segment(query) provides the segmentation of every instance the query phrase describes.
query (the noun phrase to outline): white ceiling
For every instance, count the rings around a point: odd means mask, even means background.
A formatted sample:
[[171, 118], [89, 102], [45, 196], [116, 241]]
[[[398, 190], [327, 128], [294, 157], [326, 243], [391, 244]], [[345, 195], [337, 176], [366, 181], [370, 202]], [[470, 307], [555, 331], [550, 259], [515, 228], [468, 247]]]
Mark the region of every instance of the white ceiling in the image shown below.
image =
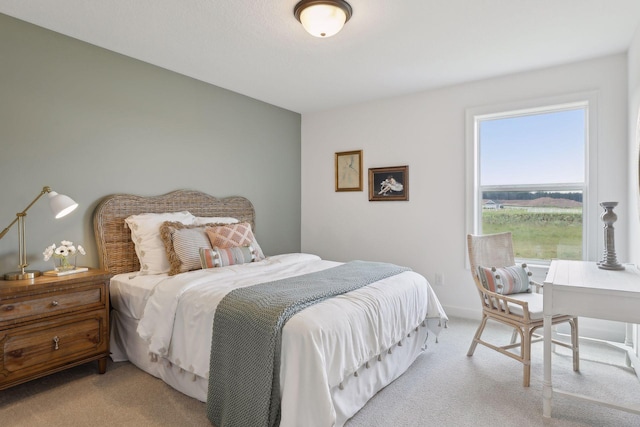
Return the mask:
[[327, 39], [317, 39], [307, 34], [293, 15], [295, 0], [0, 0], [0, 12], [125, 55], [300, 113], [318, 111], [365, 101], [592, 58], [626, 51], [640, 23], [640, 0], [348, 0], [354, 9], [353, 17], [339, 34]]

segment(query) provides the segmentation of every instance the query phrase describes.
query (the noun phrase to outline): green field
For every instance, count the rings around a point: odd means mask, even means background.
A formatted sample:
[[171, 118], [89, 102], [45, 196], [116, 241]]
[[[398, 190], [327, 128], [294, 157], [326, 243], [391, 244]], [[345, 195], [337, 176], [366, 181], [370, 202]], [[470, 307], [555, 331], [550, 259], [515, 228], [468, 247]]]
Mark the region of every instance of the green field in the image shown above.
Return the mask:
[[489, 234], [507, 231], [512, 232], [516, 258], [539, 259], [549, 260], [555, 258], [582, 260], [582, 212], [578, 209], [556, 209], [535, 211], [531, 209], [508, 209], [490, 210], [482, 211], [482, 234]]

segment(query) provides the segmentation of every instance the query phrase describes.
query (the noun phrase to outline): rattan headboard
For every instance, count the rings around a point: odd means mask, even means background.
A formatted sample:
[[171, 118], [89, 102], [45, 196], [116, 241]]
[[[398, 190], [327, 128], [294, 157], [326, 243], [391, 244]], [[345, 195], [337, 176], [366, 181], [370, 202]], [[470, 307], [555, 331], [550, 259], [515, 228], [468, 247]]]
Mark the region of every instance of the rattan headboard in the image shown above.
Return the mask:
[[212, 196], [198, 191], [186, 190], [179, 190], [160, 196], [146, 197], [127, 194], [110, 195], [101, 200], [94, 212], [93, 218], [95, 235], [101, 268], [115, 274], [138, 271], [140, 266], [130, 234], [130, 230], [125, 225], [124, 221], [127, 216], [144, 213], [156, 213], [188, 211], [197, 216], [209, 217], [216, 216], [224, 216], [237, 218], [240, 222], [249, 222], [255, 230], [255, 211], [251, 202], [243, 197], [216, 198]]

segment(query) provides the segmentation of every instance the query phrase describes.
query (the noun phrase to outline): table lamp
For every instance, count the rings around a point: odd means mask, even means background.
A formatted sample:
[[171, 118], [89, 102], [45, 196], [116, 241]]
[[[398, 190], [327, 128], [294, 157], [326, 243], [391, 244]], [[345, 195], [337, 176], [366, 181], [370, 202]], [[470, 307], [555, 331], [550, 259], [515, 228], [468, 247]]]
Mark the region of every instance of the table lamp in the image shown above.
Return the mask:
[[55, 192], [50, 187], [45, 186], [40, 193], [23, 211], [16, 214], [16, 218], [0, 233], [0, 240], [4, 237], [10, 228], [17, 222], [18, 224], [19, 248], [19, 265], [20, 271], [8, 273], [4, 275], [4, 280], [15, 280], [32, 279], [40, 275], [41, 271], [31, 270], [25, 270], [28, 265], [27, 260], [25, 240], [25, 220], [27, 211], [45, 194], [48, 194], [50, 207], [56, 219], [63, 217], [77, 208], [78, 204], [69, 197]]

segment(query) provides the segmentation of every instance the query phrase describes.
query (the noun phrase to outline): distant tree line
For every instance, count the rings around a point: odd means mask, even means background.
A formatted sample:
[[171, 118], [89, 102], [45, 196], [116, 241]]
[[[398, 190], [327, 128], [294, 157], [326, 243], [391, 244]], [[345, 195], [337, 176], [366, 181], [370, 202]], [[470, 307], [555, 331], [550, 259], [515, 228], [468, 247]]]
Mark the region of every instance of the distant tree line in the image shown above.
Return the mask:
[[513, 191], [488, 191], [483, 193], [483, 199], [487, 199], [503, 201], [508, 200], [532, 200], [544, 197], [573, 200], [578, 202], [582, 202], [583, 196], [581, 192], [572, 192], [568, 193], [560, 192], [543, 192], [545, 191], [537, 192]]

